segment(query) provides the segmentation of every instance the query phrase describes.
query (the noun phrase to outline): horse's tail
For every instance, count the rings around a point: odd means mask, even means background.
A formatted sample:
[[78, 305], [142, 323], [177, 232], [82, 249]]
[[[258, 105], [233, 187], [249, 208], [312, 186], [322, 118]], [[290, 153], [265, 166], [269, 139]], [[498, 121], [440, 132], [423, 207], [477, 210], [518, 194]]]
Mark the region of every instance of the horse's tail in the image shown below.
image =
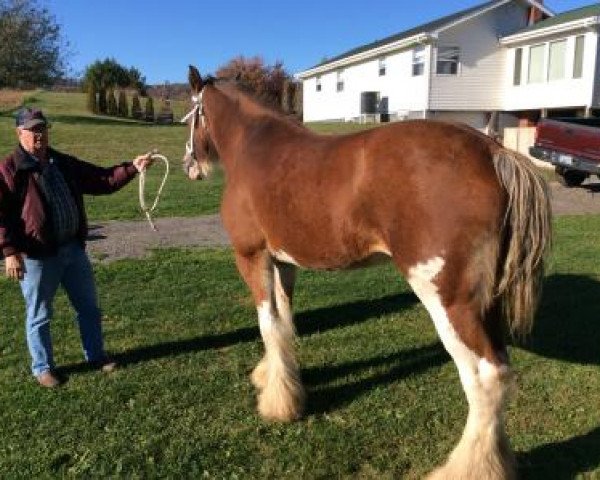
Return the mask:
[[551, 209], [547, 184], [535, 169], [533, 163], [525, 156], [510, 150], [503, 148], [494, 153], [493, 161], [497, 175], [508, 196], [500, 247], [503, 255], [498, 266], [498, 275], [495, 292], [501, 303], [503, 312], [512, 335], [523, 336], [530, 333], [541, 292], [541, 288], [544, 274], [544, 262], [551, 243]]

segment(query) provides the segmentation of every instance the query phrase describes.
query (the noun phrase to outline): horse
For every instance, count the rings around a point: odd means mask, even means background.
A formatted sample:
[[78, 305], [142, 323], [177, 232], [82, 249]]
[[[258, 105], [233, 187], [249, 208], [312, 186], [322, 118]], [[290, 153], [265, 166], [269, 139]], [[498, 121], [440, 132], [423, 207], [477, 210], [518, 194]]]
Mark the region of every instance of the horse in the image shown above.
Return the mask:
[[516, 465], [504, 428], [504, 406], [513, 381], [507, 350], [509, 338], [529, 334], [540, 293], [551, 232], [551, 216], [547, 186], [527, 157], [509, 150], [482, 133], [463, 124], [424, 120], [396, 122], [361, 132], [342, 135], [320, 135], [266, 105], [235, 82], [201, 76], [195, 67], [189, 66], [189, 79], [194, 106], [184, 120], [190, 122], [190, 133], [183, 162], [184, 170], [191, 180], [206, 178], [214, 161], [220, 161], [226, 178], [221, 205], [222, 221], [232, 243], [237, 269], [252, 293], [265, 352], [250, 377], [257, 390], [257, 408], [263, 419], [287, 422], [302, 416], [305, 394], [294, 349], [295, 331], [291, 310], [296, 268], [329, 270], [368, 265], [383, 258], [393, 262], [427, 310], [445, 348], [454, 361], [470, 408], [462, 436], [445, 463], [433, 471], [429, 478], [450, 479], [515, 479]]

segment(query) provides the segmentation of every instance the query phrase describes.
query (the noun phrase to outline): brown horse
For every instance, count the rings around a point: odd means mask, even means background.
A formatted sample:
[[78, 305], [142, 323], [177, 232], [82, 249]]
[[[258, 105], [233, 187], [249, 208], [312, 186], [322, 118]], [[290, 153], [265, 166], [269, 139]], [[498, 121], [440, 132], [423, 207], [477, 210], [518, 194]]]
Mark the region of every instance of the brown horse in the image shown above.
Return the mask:
[[432, 473], [434, 478], [504, 479], [516, 476], [513, 456], [504, 432], [503, 409], [511, 378], [505, 341], [507, 333], [524, 334], [530, 331], [543, 275], [543, 260], [550, 238], [550, 210], [546, 187], [527, 158], [507, 150], [488, 137], [464, 125], [429, 121], [407, 121], [348, 135], [318, 135], [259, 102], [232, 83], [203, 79], [191, 65], [189, 75], [195, 106], [188, 116], [192, 129], [183, 168], [191, 179], [203, 178], [209, 171], [209, 161], [219, 158], [225, 171], [226, 185], [221, 208], [223, 222], [233, 244], [237, 268], [253, 294], [266, 353], [250, 377], [258, 391], [258, 410], [265, 419], [291, 421], [301, 416], [305, 396], [294, 351], [294, 330], [291, 307], [296, 266], [314, 269], [343, 269], [367, 264], [382, 257], [390, 258], [405, 277], [431, 316], [441, 340], [455, 362], [470, 407], [463, 436], [444, 466]]

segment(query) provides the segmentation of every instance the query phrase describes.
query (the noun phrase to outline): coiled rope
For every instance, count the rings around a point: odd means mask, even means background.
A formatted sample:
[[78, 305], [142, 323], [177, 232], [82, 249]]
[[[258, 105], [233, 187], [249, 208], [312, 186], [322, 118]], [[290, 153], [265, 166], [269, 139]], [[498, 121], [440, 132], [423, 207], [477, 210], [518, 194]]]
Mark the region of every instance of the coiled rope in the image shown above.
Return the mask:
[[146, 176], [146, 168], [139, 173], [139, 198], [140, 206], [146, 217], [153, 231], [157, 231], [157, 229], [151, 218], [151, 214], [157, 206], [164, 186], [166, 182], [169, 172], [169, 163], [167, 157], [156, 152], [155, 151], [149, 155], [153, 162], [156, 160], [162, 160], [165, 166], [165, 173], [158, 189], [154, 201], [150, 207], [148, 207], [145, 201], [145, 195], [144, 195]]

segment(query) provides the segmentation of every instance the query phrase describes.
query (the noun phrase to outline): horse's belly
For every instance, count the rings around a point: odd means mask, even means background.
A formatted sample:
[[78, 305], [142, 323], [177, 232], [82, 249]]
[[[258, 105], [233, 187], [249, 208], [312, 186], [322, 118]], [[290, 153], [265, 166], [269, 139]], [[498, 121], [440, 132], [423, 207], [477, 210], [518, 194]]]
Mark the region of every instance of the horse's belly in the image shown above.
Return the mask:
[[374, 247], [362, 252], [314, 252], [312, 255], [298, 252], [295, 256], [293, 251], [287, 251], [284, 249], [270, 249], [270, 253], [276, 260], [281, 262], [295, 265], [303, 268], [323, 270], [338, 270], [363, 268], [387, 262], [392, 257], [387, 249], [378, 247]]

